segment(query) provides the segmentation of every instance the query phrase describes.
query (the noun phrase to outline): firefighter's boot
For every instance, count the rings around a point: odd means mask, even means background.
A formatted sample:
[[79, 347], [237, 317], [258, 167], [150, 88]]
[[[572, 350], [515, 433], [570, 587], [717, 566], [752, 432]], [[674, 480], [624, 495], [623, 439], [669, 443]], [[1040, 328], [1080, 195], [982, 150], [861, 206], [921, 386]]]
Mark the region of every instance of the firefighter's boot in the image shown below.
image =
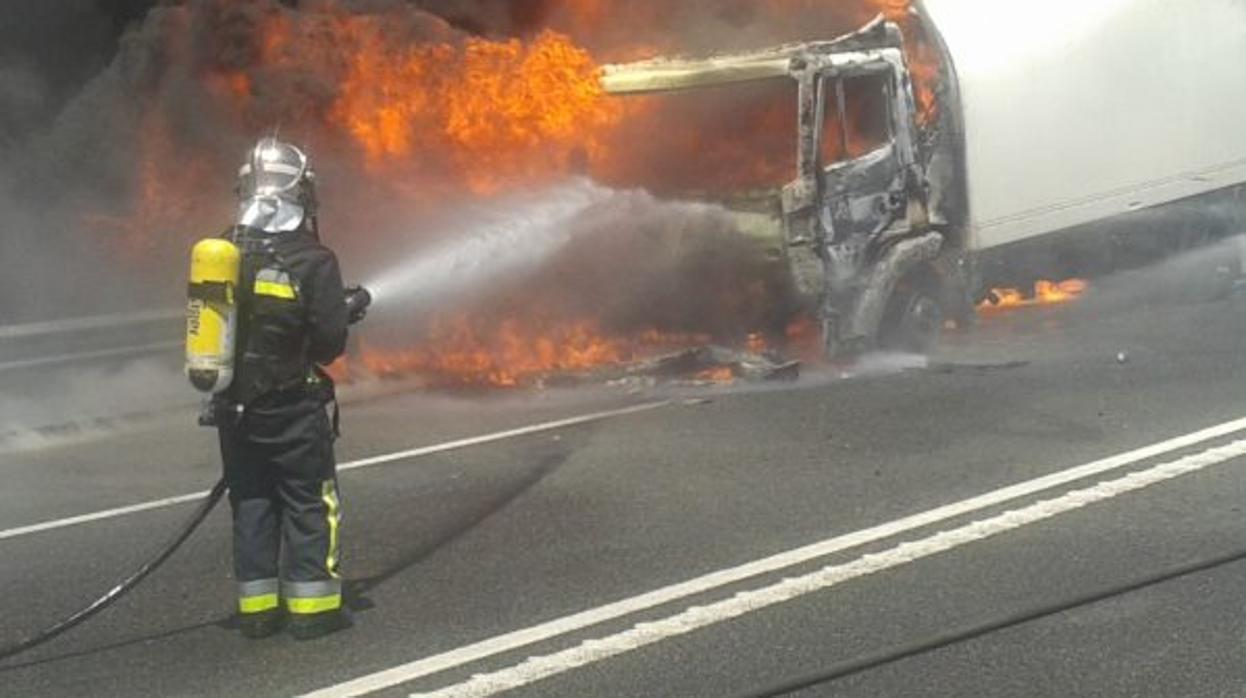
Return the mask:
[[279, 632], [285, 624], [285, 615], [283, 609], [275, 608], [256, 613], [247, 613], [239, 615], [239, 626], [243, 636], [250, 639], [263, 639], [271, 636]]
[[300, 641], [316, 639], [351, 627], [353, 622], [347, 612], [340, 608], [335, 610], [312, 614], [292, 614], [288, 626], [291, 636]]

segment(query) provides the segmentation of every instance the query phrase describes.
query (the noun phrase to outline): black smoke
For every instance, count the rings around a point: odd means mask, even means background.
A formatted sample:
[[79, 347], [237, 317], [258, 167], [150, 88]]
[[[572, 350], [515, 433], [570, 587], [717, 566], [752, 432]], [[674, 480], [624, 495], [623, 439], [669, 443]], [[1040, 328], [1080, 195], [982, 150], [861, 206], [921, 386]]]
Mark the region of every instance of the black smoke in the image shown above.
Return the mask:
[[123, 7], [121, 2], [109, 2], [116, 7], [103, 7], [92, 0], [9, 0], [0, 16], [0, 148], [8, 148], [50, 117], [92, 77], [105, 67], [115, 52], [118, 39], [125, 24], [140, 17], [145, 8]]

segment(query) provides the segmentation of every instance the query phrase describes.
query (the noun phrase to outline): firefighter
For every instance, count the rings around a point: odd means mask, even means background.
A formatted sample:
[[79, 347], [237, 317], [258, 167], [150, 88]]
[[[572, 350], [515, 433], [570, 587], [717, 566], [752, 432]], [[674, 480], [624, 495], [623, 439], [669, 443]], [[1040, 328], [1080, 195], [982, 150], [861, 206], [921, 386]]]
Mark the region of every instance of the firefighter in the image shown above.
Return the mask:
[[337, 409], [332, 381], [322, 368], [344, 353], [349, 324], [362, 318], [370, 298], [363, 288], [344, 289], [335, 254], [319, 242], [314, 176], [306, 155], [299, 148], [271, 137], [258, 142], [241, 168], [238, 181], [239, 209], [237, 224], [226, 236], [241, 251], [233, 380], [214, 400], [210, 418], [217, 427], [233, 517], [233, 558], [239, 597], [240, 628], [246, 637], [262, 639], [286, 626], [297, 639], [312, 639], [350, 626], [342, 606], [342, 584], [339, 570], [342, 511], [332, 446], [337, 434]]

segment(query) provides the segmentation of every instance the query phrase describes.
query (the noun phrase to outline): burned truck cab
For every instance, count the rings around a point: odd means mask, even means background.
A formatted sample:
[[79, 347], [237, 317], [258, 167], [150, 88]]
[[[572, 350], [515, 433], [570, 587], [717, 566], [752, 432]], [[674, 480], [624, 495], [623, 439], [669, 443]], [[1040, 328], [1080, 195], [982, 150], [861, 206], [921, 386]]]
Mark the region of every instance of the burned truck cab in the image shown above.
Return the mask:
[[944, 238], [930, 229], [927, 208], [928, 185], [919, 154], [919, 131], [910, 76], [905, 61], [902, 36], [896, 26], [879, 20], [855, 34], [832, 41], [803, 45], [791, 62], [800, 86], [800, 177], [785, 190], [784, 211], [788, 257], [803, 270], [795, 278], [805, 296], [818, 299], [818, 313], [828, 354], [858, 351], [879, 343], [917, 350], [925, 349], [942, 324], [939, 291], [932, 274], [922, 274], [921, 265], [938, 257]]
[[795, 151], [786, 185], [774, 188], [768, 225], [759, 225], [757, 197], [734, 196], [735, 201], [750, 200], [750, 210], [734, 206], [729, 191], [712, 197], [737, 211], [750, 235], [768, 234], [786, 265], [789, 284], [803, 309], [820, 320], [826, 354], [854, 353], [880, 344], [923, 350], [943, 324], [937, 274], [928, 268], [944, 250], [944, 237], [931, 226], [927, 206], [929, 193], [911, 81], [899, 27], [879, 19], [857, 32], [831, 41], [794, 44], [758, 52], [691, 60], [660, 59], [606, 68], [602, 83], [607, 92], [619, 95], [676, 91], [741, 90], [767, 81], [787, 85], [795, 104], [788, 122]]

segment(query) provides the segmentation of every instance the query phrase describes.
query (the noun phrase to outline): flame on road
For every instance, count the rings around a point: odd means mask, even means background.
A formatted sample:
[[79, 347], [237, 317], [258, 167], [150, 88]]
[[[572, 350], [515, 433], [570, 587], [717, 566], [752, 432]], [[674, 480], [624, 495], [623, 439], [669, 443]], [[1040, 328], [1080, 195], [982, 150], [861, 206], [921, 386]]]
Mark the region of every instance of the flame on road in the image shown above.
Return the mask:
[[1057, 305], [1072, 302], [1083, 296], [1089, 288], [1089, 284], [1084, 280], [1078, 279], [1072, 279], [1059, 282], [1041, 280], [1036, 283], [1031, 294], [1015, 288], [993, 289], [987, 299], [979, 305], [979, 310], [984, 312], [999, 311], [1016, 308]]
[[571, 321], [559, 320], [509, 319], [497, 323], [481, 321], [462, 315], [437, 320], [428, 335], [416, 346], [405, 349], [393, 349], [364, 345], [357, 359], [341, 361], [334, 369], [337, 378], [421, 376], [432, 386], [457, 388], [468, 387], [514, 388], [526, 386], [548, 376], [570, 374], [623, 364], [684, 347], [707, 343], [709, 338], [702, 335], [681, 335], [650, 330], [626, 337], [612, 336], [599, 328], [593, 320]]

